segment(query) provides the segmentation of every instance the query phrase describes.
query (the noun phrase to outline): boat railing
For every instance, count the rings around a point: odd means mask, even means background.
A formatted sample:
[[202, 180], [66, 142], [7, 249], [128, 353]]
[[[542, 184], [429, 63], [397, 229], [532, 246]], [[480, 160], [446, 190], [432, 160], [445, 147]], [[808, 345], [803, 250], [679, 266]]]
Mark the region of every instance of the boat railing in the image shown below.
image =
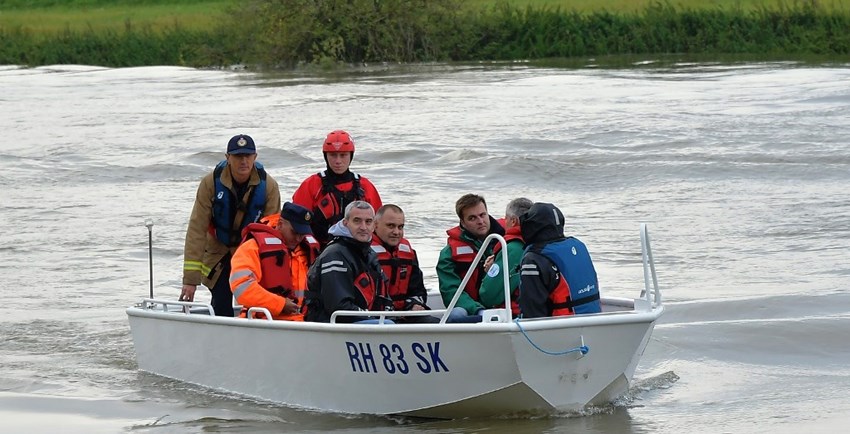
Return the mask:
[[166, 300], [162, 299], [144, 298], [139, 307], [148, 310], [161, 310], [167, 312], [173, 312], [176, 310], [169, 308], [172, 306], [181, 306], [177, 311], [181, 311], [184, 313], [200, 313], [214, 316], [214, 311], [211, 304], [207, 303], [182, 301]]
[[[441, 314], [440, 324], [445, 324], [452, 310], [455, 306], [464, 288], [474, 273], [466, 273], [451, 301], [445, 309], [439, 309], [415, 311], [355, 311], [351, 310], [335, 311], [331, 316], [330, 323], [335, 323], [339, 316], [350, 316], [362, 317], [367, 316], [377, 320], [379, 324], [387, 323], [384, 319], [395, 317], [422, 316]], [[513, 321], [511, 309], [507, 308], [485, 310], [482, 322], [487, 323], [497, 322], [504, 323]], [[489, 244], [495, 240], [500, 243], [503, 252], [507, 252], [507, 245], [505, 240], [500, 234], [490, 234], [483, 242], [469, 268], [475, 267], [482, 259]], [[510, 292], [508, 258], [508, 254], [502, 254], [502, 261], [504, 294], [508, 307], [510, 302]]]
[[[246, 313], [246, 317], [250, 319], [265, 319], [271, 321], [273, 320], [273, 316], [267, 308], [263, 307], [250, 307]], [[258, 314], [264, 315], [260, 317], [257, 317]]]
[[[640, 229], [644, 283], [644, 288], [641, 292], [640, 298], [635, 300], [634, 310], [649, 310], [662, 305], [662, 295], [658, 285], [657, 276], [649, 238], [647, 224], [641, 222]], [[336, 323], [339, 316], [365, 316], [376, 319], [382, 325], [387, 318], [400, 317], [440, 315], [440, 324], [445, 324], [451, 312], [455, 307], [464, 288], [474, 273], [466, 273], [453, 297], [445, 309], [439, 309], [412, 311], [334, 311], [329, 322]], [[145, 298], [138, 306], [144, 309], [198, 314], [215, 315], [211, 304], [207, 303]], [[484, 310], [483, 323], [508, 323], [514, 321], [510, 307]], [[507, 252], [507, 243], [500, 234], [490, 234], [484, 240], [470, 266], [475, 268], [482, 259], [490, 243], [497, 240], [501, 245], [502, 251]], [[504, 298], [507, 307], [511, 298], [511, 290], [509, 280], [510, 269], [508, 265], [508, 255], [504, 254], [502, 259]], [[264, 308], [255, 307], [249, 309], [246, 316], [251, 319], [263, 319], [257, 315], [261, 314], [268, 320], [272, 319], [270, 312]], [[176, 305], [180, 309], [173, 309]]]
[[426, 316], [442, 313], [444, 310], [441, 309], [437, 310], [398, 311], [365, 311], [343, 310], [334, 311], [331, 315], [330, 323], [336, 323], [339, 316], [350, 317], [354, 316], [359, 317], [368, 317], [377, 320], [379, 324], [393, 324], [385, 320], [395, 317]]
[[642, 290], [640, 298], [646, 300], [650, 308], [662, 305], [662, 297], [658, 285], [656, 270], [650, 244], [650, 240], [646, 223], [641, 223], [640, 228], [640, 234], [642, 250], [642, 258], [645, 288]]

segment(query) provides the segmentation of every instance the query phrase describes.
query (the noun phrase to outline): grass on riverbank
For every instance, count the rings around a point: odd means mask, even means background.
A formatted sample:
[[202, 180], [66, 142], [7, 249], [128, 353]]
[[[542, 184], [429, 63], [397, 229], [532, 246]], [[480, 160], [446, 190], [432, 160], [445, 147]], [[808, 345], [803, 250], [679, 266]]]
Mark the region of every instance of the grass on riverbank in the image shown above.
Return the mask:
[[118, 31], [124, 29], [129, 21], [136, 28], [148, 28], [154, 31], [162, 31], [177, 26], [191, 30], [209, 30], [220, 22], [228, 6], [234, 5], [236, 0], [49, 0], [0, 0], [0, 29], [28, 31], [35, 35], [47, 35], [61, 33], [67, 30], [76, 31]]
[[[559, 8], [563, 11], [575, 11], [583, 13], [603, 12], [620, 13], [636, 13], [664, 1], [654, 0], [509, 0], [505, 1], [491, 0], [464, 0], [464, 6], [470, 9], [488, 9], [503, 3], [508, 3], [518, 8], [531, 7], [535, 9], [547, 8], [552, 9]], [[850, 11], [850, 1], [842, 0], [787, 0], [783, 1], [767, 0], [671, 0], [670, 4], [680, 10], [712, 10], [716, 9], [754, 11], [766, 7], [777, 7], [783, 3], [788, 6], [807, 3], [816, 5], [826, 10]]]
[[[162, 31], [177, 26], [190, 30], [208, 30], [218, 23], [229, 6], [239, 6], [240, 0], [0, 0], [0, 29], [10, 30], [15, 29], [31, 32], [35, 35], [54, 34], [66, 31], [85, 31], [90, 29], [95, 31], [122, 30], [129, 21], [137, 28], [149, 28], [154, 31]], [[464, 9], [471, 11], [482, 11], [491, 10], [503, 4], [509, 4], [518, 9], [532, 8], [579, 12], [585, 14], [597, 12], [624, 13], [638, 13], [659, 2], [657, 0], [463, 0], [461, 4]], [[758, 0], [675, 0], [670, 3], [680, 10], [729, 10], [754, 11], [771, 5], [778, 9], [781, 5], [815, 4], [827, 11], [850, 11], [850, 0], [793, 0], [782, 2]]]
[[[605, 9], [586, 12], [561, 7], [562, 0], [519, 0], [505, 1], [469, 0], [478, 4], [454, 0], [353, 0], [334, 2], [311, 0], [186, 0], [172, 3], [165, 0], [73, 0], [60, 6], [54, 0], [5, 0], [4, 4], [39, 4], [42, 10], [55, 12], [73, 6], [87, 10], [87, 20], [95, 10], [115, 10], [123, 5], [128, 10], [186, 7], [211, 20], [203, 25], [189, 25], [177, 19], [161, 24], [131, 19], [111, 22], [104, 17], [101, 28], [89, 23], [80, 30], [67, 24], [58, 31], [37, 31], [24, 26], [0, 26], [0, 63], [32, 65], [78, 63], [112, 66], [135, 66], [159, 64], [198, 66], [222, 66], [241, 63], [271, 67], [290, 67], [303, 64], [332, 65], [340, 63], [542, 59], [546, 58], [673, 53], [697, 54], [808, 55], [843, 56], [850, 54], [850, 12], [821, 6], [811, 0], [741, 9], [757, 2], [742, 0], [739, 8], [725, 8], [709, 1], [691, 1], [699, 7], [677, 7], [669, 3], [644, 1], [649, 5], [636, 12], [613, 12]], [[619, 4], [614, 0], [597, 0], [597, 6]], [[30, 11], [34, 9], [22, 7], [11, 10]], [[577, 6], [586, 0], [573, 0]], [[209, 8], [214, 3], [222, 9]]]

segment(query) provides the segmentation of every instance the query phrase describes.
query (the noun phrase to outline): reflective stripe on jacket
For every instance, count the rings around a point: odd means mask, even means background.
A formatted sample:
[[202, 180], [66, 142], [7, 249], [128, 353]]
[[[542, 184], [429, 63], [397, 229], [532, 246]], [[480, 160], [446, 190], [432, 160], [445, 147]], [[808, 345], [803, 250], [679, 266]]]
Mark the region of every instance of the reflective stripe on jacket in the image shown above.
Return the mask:
[[274, 319], [303, 320], [303, 315], [299, 313], [287, 315], [282, 314], [286, 298], [294, 302], [303, 307], [303, 300], [306, 287], [306, 272], [318, 252], [318, 244], [313, 240], [311, 244], [307, 238], [293, 250], [288, 249], [277, 230], [265, 224], [259, 223], [252, 223], [245, 228], [245, 240], [233, 256], [230, 283], [231, 289], [237, 301], [245, 307], [244, 311], [251, 307], [266, 307], [272, 314]]
[[[337, 237], [325, 249], [308, 272], [308, 290], [307, 295], [305, 321], [329, 322], [332, 314], [338, 310], [356, 311], [361, 310], [383, 310], [389, 302], [383, 295], [383, 273], [369, 242], [359, 242], [349, 237]], [[344, 316], [338, 318], [338, 322], [354, 322], [368, 318]]]
[[[213, 203], [215, 198], [216, 178], [225, 188], [233, 189], [233, 181], [229, 170], [224, 170], [217, 178], [214, 170], [208, 173], [201, 181], [198, 187], [186, 234], [184, 248], [184, 262], [182, 283], [188, 285], [197, 285], [202, 283], [210, 289], [219, 280], [218, 264], [225, 258], [229, 258], [235, 251], [237, 246], [230, 247], [222, 243], [210, 230], [214, 216]], [[268, 215], [279, 213], [281, 205], [278, 185], [271, 175], [266, 175], [266, 184], [263, 214]], [[252, 172], [248, 181], [249, 187], [259, 185], [260, 181], [259, 173], [255, 168]], [[242, 211], [237, 211], [236, 219], [241, 219]]]

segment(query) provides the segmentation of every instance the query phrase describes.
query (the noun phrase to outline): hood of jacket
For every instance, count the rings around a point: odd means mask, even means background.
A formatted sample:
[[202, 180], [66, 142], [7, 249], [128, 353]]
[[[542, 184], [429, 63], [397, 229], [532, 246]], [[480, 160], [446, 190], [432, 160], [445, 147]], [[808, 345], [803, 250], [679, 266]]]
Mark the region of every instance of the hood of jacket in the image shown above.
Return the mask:
[[353, 237], [350, 231], [347, 227], [343, 225], [343, 221], [340, 220], [328, 229], [328, 234], [334, 237], [338, 237], [353, 238]]
[[565, 238], [564, 235], [564, 217], [561, 211], [557, 207], [550, 203], [537, 202], [524, 214], [520, 218], [520, 226], [522, 237], [527, 244], [546, 242]]
[[330, 242], [342, 243], [350, 246], [355, 249], [361, 250], [364, 252], [371, 252], [371, 240], [364, 242], [362, 242], [354, 238], [349, 229], [344, 225], [342, 219], [328, 229], [328, 234], [334, 238]]

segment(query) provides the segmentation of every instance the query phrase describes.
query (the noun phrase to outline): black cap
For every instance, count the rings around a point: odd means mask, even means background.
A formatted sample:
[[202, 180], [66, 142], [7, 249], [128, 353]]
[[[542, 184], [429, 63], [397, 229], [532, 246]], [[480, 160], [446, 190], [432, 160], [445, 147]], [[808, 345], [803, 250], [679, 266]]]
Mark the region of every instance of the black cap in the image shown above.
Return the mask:
[[280, 213], [282, 218], [289, 221], [296, 233], [301, 234], [312, 234], [310, 223], [313, 217], [312, 213], [307, 209], [299, 205], [289, 202], [285, 202]]
[[234, 136], [228, 141], [227, 154], [256, 154], [256, 149], [254, 141], [250, 136], [242, 134]]

